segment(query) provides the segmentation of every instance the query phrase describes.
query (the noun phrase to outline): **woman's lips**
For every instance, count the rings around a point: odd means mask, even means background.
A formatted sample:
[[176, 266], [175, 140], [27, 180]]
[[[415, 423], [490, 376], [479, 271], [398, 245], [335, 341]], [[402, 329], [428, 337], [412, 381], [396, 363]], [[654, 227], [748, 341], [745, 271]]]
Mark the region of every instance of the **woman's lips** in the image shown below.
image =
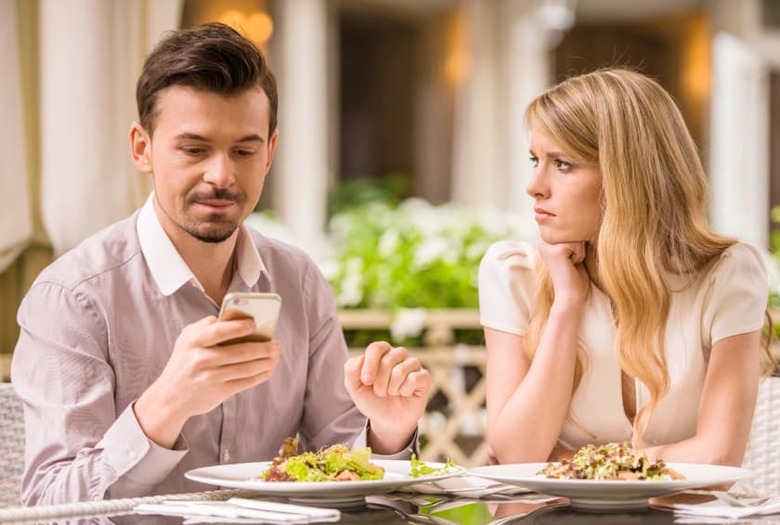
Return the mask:
[[555, 217], [555, 215], [541, 208], [534, 208], [535, 215], [535, 219], [537, 223], [543, 222], [551, 219]]

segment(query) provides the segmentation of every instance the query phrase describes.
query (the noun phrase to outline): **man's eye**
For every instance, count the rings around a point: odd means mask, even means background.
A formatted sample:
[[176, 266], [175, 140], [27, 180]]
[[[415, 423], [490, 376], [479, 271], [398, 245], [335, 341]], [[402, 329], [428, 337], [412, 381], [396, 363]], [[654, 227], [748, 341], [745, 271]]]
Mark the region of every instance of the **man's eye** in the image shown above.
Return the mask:
[[202, 154], [205, 150], [203, 148], [195, 147], [182, 147], [181, 150], [186, 153], [186, 154], [195, 156], [198, 155]]
[[530, 156], [529, 159], [531, 161], [533, 168], [537, 168], [539, 163], [539, 162], [538, 158], [534, 156]]
[[254, 150], [245, 150], [241, 149], [243, 150], [236, 150], [235, 152], [237, 156], [242, 157], [249, 157], [255, 154]]

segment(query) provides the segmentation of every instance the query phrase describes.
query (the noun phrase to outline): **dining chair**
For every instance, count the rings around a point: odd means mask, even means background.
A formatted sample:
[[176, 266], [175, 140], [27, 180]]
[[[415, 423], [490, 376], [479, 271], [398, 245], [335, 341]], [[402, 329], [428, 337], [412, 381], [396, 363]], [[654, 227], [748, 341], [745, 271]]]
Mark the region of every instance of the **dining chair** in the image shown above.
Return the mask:
[[763, 379], [760, 385], [758, 398], [753, 418], [751, 433], [744, 463], [745, 467], [755, 470], [757, 475], [740, 483], [741, 487], [751, 492], [762, 494], [780, 494], [780, 376], [775, 375]]
[[23, 471], [25, 441], [22, 403], [16, 395], [10, 382], [0, 382], [0, 507], [9, 507], [21, 505], [20, 490], [20, 484]]

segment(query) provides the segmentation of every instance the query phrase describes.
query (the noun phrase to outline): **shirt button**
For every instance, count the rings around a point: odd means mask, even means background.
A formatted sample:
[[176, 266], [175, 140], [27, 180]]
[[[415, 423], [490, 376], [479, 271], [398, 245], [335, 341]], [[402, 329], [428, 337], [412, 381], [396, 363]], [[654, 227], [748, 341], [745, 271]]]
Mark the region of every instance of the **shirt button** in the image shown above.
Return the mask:
[[128, 455], [129, 459], [135, 461], [138, 457], [137, 453], [133, 450], [128, 451]]
[[226, 449], [223, 451], [222, 458], [224, 462], [226, 462], [230, 460], [230, 453], [228, 449]]

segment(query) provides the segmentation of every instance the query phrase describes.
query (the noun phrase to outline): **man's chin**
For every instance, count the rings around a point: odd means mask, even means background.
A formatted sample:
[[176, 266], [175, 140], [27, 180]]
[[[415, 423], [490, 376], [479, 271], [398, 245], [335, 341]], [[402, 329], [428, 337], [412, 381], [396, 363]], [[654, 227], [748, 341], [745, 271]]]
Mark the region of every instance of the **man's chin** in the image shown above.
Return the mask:
[[212, 228], [190, 229], [187, 230], [190, 235], [196, 239], [204, 243], [217, 244], [223, 242], [229, 239], [237, 229], [236, 225], [231, 227]]

